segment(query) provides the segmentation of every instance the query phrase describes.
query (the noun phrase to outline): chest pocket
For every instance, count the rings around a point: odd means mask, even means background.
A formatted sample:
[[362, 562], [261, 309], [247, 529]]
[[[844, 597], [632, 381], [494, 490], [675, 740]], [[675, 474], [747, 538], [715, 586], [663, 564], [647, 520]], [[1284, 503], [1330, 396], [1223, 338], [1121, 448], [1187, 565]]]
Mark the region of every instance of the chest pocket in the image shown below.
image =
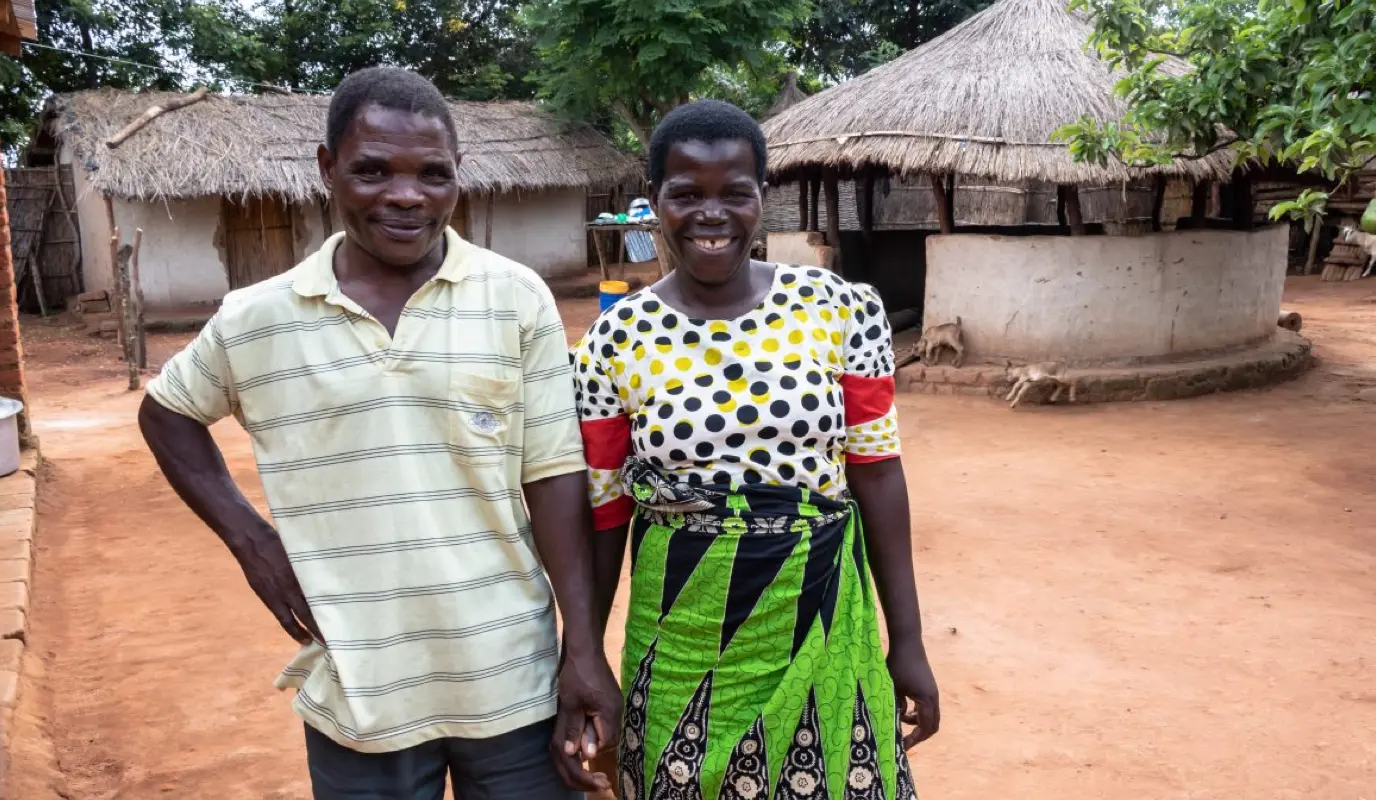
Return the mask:
[[519, 456], [519, 448], [513, 440], [513, 432], [520, 395], [520, 381], [454, 371], [449, 378], [449, 397], [454, 409], [449, 418], [448, 437], [456, 461], [471, 466], [503, 466], [509, 453]]

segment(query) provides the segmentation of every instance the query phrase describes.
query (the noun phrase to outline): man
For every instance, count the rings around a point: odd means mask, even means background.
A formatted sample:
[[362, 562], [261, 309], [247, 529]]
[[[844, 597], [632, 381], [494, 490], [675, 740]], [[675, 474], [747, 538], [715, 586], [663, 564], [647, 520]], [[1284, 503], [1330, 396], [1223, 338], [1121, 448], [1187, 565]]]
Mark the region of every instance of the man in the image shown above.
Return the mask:
[[[532, 271], [461, 239], [447, 225], [459, 196], [457, 135], [447, 105], [432, 84], [402, 69], [368, 69], [347, 77], [333, 97], [318, 166], [344, 228], [295, 269], [229, 296], [198, 338], [151, 382], [139, 416], [144, 436], [173, 489], [228, 546], [260, 599], [302, 647], [276, 684], [298, 690], [293, 708], [305, 719], [308, 764], [317, 800], [442, 800], [448, 772], [460, 797], [499, 800], [568, 800], [574, 790], [603, 790], [608, 780], [583, 769], [582, 760], [612, 745], [619, 722], [619, 690], [603, 655], [592, 608], [586, 478], [563, 328], [549, 290]], [[206, 426], [232, 413], [250, 434], [275, 528], [258, 514], [235, 485]], [[561, 667], [551, 582], [562, 612], [565, 645]]]

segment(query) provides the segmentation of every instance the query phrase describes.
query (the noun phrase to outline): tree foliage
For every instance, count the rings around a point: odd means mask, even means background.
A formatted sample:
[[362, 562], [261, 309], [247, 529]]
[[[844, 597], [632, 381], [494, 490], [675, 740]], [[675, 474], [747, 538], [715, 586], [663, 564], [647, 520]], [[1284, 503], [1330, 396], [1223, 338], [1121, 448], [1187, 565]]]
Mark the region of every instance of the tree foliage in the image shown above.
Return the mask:
[[[1371, 96], [1376, 87], [1376, 0], [1263, 0], [1232, 2], [1213, 0], [1074, 0], [1070, 6], [1095, 14], [1095, 28], [1090, 42], [1109, 62], [1128, 71], [1116, 88], [1131, 106], [1121, 123], [1081, 120], [1061, 130], [1076, 158], [1102, 164], [1113, 158], [1134, 165], [1160, 164], [1182, 155], [1193, 156], [1225, 149], [1235, 152], [1240, 160], [1293, 164], [1302, 172], [1315, 171], [1340, 185], [1376, 155], [1376, 109]], [[1310, 190], [1294, 202], [1279, 205], [1273, 214], [1311, 219], [1322, 211], [1327, 194]], [[1159, 68], [1169, 56], [1184, 59], [1193, 69], [1186, 75], [1171, 75]]]
[[835, 83], [859, 75], [940, 35], [990, 4], [994, 0], [935, 0], [931, 2], [888, 0], [815, 0], [809, 13], [793, 27], [787, 51], [788, 59], [824, 82]]
[[534, 76], [544, 98], [575, 118], [596, 118], [602, 109], [611, 109], [644, 147], [658, 118], [696, 94], [744, 70], [751, 74], [767, 76], [772, 64], [770, 43], [779, 42], [804, 10], [803, 0], [533, 0], [526, 8], [526, 22], [537, 32], [540, 63]]

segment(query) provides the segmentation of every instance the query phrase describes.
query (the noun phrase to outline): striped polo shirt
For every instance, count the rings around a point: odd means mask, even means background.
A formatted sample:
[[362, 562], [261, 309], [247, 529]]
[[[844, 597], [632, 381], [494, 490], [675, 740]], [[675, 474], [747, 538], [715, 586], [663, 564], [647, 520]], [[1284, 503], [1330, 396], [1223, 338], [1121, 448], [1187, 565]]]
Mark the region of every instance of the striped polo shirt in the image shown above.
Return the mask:
[[557, 635], [552, 593], [533, 543], [520, 485], [585, 469], [564, 330], [550, 291], [533, 271], [463, 240], [450, 230], [442, 267], [405, 305], [394, 336], [340, 290], [332, 265], [340, 233], [293, 270], [230, 295], [195, 341], [168, 363], [146, 391], [158, 404], [207, 425], [232, 414], [250, 435], [271, 514], [327, 645], [307, 644], [283, 671], [276, 686], [298, 690], [293, 707], [313, 727], [357, 752], [387, 752], [443, 737], [488, 738], [552, 717], [556, 710]]

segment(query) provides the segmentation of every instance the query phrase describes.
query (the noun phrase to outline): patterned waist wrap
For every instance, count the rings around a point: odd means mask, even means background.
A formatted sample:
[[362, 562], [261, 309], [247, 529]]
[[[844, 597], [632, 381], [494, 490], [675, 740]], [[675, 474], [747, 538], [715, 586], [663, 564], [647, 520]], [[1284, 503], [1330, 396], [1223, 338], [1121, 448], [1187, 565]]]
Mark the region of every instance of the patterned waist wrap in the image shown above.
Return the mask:
[[629, 800], [825, 798], [910, 800], [915, 796], [899, 734], [893, 686], [884, 661], [859, 518], [852, 501], [822, 497], [802, 489], [774, 485], [718, 486], [681, 483], [633, 457], [623, 469], [623, 487], [638, 505], [631, 530], [632, 582], [621, 677], [627, 700], [621, 760], [621, 795]]

